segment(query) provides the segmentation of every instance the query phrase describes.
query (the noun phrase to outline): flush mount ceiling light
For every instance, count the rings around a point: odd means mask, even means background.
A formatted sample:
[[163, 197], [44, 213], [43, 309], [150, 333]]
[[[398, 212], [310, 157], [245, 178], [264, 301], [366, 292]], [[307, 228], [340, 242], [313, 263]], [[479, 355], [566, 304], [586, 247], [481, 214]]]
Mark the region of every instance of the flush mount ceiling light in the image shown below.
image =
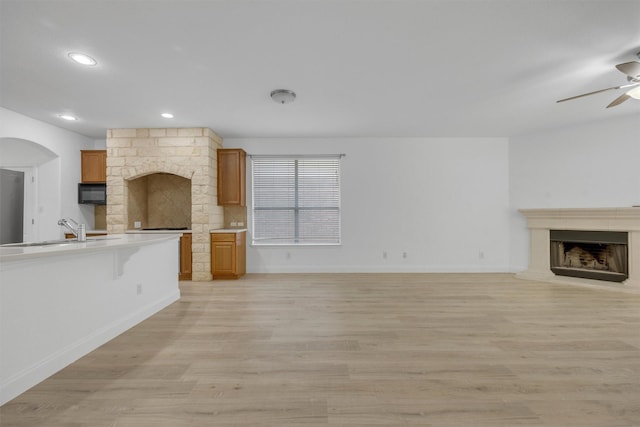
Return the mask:
[[275, 102], [283, 104], [292, 102], [296, 99], [296, 95], [293, 91], [284, 89], [278, 89], [271, 92], [271, 97]]
[[174, 115], [170, 113], [163, 113], [160, 115], [164, 118], [170, 119], [175, 117], [174, 116]]
[[67, 114], [59, 114], [58, 117], [64, 120], [70, 121], [74, 121], [78, 120], [77, 117]]
[[76, 52], [72, 52], [67, 55], [73, 60], [73, 61], [79, 64], [89, 66], [93, 66], [97, 65], [97, 61], [89, 56], [88, 55]]

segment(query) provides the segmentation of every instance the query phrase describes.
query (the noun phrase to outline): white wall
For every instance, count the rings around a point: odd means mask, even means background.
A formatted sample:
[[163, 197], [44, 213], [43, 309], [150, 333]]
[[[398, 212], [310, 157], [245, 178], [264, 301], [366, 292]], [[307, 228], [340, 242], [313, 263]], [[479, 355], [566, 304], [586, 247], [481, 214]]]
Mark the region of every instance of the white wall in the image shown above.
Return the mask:
[[[347, 154], [342, 163], [342, 245], [325, 247], [248, 247], [247, 264], [249, 272], [406, 272], [509, 271], [508, 142], [506, 138], [351, 138], [311, 139], [229, 139], [224, 139], [224, 147], [242, 148], [250, 154]], [[251, 183], [249, 170], [247, 206], [250, 212]]]
[[99, 150], [106, 150], [106, 139], [97, 139], [99, 140], [94, 140], [92, 149]]
[[[56, 239], [63, 236], [63, 230], [57, 224], [57, 220], [63, 217], [70, 217], [87, 224], [87, 228], [93, 228], [93, 207], [88, 205], [77, 205], [77, 185], [80, 180], [80, 150], [94, 148], [94, 141], [89, 138], [25, 116], [0, 107], [0, 145], [3, 138], [10, 139], [15, 138], [33, 142], [47, 149], [57, 157], [36, 167], [34, 175], [37, 180], [36, 222], [39, 222], [34, 240]], [[11, 166], [6, 163], [2, 166]]]
[[612, 120], [607, 120], [583, 126], [511, 138], [509, 146], [509, 193], [511, 209], [511, 265], [513, 271], [521, 271], [527, 268], [529, 254], [526, 222], [516, 209], [527, 208], [599, 207], [620, 207], [640, 204], [640, 116], [636, 114]]
[[[343, 245], [336, 247], [248, 247], [248, 268], [250, 272], [341, 271], [351, 272], [438, 271], [523, 271], [528, 265], [528, 235], [525, 222], [517, 208], [627, 206], [640, 204], [640, 138], [638, 130], [639, 116], [634, 115], [579, 127], [508, 138], [420, 138], [224, 139], [224, 147], [241, 147], [251, 154], [302, 154], [343, 153], [342, 233]], [[79, 150], [104, 148], [104, 140], [94, 140], [4, 109], [0, 108], [0, 138], [21, 138], [35, 142], [57, 154], [57, 158], [39, 167], [36, 174], [39, 178], [39, 212], [41, 239], [58, 238], [63, 231], [55, 224], [60, 217], [72, 217], [93, 226], [92, 206], [78, 206], [76, 199], [77, 184], [81, 178]], [[248, 179], [248, 206], [251, 195]]]

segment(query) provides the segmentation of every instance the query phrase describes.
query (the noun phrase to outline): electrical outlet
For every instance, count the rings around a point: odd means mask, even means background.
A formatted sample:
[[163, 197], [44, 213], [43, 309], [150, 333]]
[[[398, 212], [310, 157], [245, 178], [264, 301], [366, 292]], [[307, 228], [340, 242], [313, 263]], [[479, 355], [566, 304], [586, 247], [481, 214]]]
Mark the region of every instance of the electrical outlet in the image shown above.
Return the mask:
[[141, 295], [142, 293], [142, 284], [138, 284], [137, 283], [136, 288], [137, 295]]
[[242, 227], [244, 226], [244, 222], [239, 222], [237, 223], [238, 227]]
[[383, 259], [387, 259], [387, 252], [385, 251], [383, 251], [382, 256]]
[[138, 229], [141, 228], [141, 221], [134, 221], [134, 228]]
[[238, 225], [238, 223], [236, 222], [231, 222], [230, 225], [232, 227], [237, 227]]

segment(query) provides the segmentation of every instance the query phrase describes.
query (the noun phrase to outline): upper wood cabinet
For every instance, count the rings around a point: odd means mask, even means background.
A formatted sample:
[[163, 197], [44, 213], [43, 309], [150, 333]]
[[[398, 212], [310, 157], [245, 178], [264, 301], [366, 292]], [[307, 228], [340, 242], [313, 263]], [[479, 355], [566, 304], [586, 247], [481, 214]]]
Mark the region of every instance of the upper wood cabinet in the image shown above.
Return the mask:
[[217, 149], [217, 183], [218, 205], [225, 205], [246, 206], [246, 152], [241, 149]]
[[106, 150], [81, 150], [81, 182], [86, 183], [106, 183]]

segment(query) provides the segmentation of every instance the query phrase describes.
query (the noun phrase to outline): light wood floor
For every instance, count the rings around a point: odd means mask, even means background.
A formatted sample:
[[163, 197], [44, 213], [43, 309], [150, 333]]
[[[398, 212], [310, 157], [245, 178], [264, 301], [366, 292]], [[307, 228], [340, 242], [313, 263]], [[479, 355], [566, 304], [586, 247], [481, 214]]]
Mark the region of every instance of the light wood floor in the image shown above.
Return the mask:
[[171, 426], [445, 426], [640, 426], [640, 295], [518, 280], [507, 274], [334, 274], [326, 275], [248, 275], [238, 281], [182, 282], [182, 299], [0, 408], [0, 426]]

